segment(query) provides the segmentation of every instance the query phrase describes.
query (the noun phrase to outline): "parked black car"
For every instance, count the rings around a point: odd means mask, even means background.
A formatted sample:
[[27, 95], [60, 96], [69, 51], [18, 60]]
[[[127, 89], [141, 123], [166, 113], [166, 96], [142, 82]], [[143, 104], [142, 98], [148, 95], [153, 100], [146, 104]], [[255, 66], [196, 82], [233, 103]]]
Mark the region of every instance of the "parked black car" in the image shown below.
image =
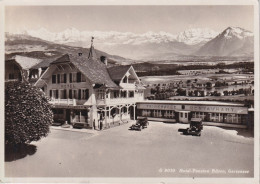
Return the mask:
[[62, 119], [58, 119], [54, 120], [54, 122], [52, 124], [52, 126], [60, 126], [64, 124], [66, 122]]
[[201, 131], [203, 130], [202, 119], [200, 118], [192, 118], [190, 122], [190, 127], [186, 129], [180, 129], [177, 131], [182, 132], [183, 132], [184, 135], [192, 135], [201, 136]]
[[149, 123], [146, 117], [144, 118], [139, 118], [136, 122], [136, 123], [131, 125], [130, 130], [136, 130], [140, 131], [145, 128], [147, 128], [147, 127]]

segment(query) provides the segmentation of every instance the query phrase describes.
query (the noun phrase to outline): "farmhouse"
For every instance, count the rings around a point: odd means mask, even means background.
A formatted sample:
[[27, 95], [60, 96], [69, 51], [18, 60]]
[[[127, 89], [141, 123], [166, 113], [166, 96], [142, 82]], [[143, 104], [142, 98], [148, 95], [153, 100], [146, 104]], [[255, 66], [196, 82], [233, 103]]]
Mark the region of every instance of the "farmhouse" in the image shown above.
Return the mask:
[[53, 58], [51, 58], [39, 59], [17, 54], [19, 55], [9, 56], [6, 55], [5, 60], [5, 81], [28, 81], [33, 84], [35, 83], [48, 67], [51, 61], [53, 61]]
[[98, 59], [95, 52], [92, 39], [92, 43], [88, 54], [83, 52], [66, 54], [52, 62], [48, 68], [35, 84], [37, 87], [41, 88], [50, 99], [53, 105], [54, 121], [59, 121], [71, 123], [78, 123], [82, 124], [87, 128], [108, 127], [112, 126], [116, 123], [121, 123], [127, 121], [131, 118], [135, 119], [135, 109], [137, 101], [142, 101], [144, 97], [144, 88], [133, 67], [129, 65], [123, 66], [116, 66], [108, 68], [106, 57], [102, 56]]

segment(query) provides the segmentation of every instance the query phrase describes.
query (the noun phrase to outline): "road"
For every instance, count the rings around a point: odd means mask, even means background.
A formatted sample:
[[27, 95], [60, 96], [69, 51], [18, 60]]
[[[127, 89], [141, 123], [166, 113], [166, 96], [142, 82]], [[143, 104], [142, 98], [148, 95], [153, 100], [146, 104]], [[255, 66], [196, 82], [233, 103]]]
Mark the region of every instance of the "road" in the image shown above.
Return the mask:
[[[189, 136], [182, 135], [177, 129], [188, 127], [184, 124], [170, 124], [159, 122], [150, 122], [148, 128], [141, 131], [132, 131], [128, 130], [130, 123], [93, 134], [59, 130], [52, 130], [48, 137], [42, 139], [41, 141], [31, 143], [38, 148], [35, 153], [13, 161], [5, 162], [5, 167], [6, 177], [253, 177], [254, 154], [254, 138], [249, 136], [237, 135], [235, 130], [228, 130], [216, 127], [205, 126], [201, 137]], [[229, 172], [246, 172], [244, 173], [231, 173]]]

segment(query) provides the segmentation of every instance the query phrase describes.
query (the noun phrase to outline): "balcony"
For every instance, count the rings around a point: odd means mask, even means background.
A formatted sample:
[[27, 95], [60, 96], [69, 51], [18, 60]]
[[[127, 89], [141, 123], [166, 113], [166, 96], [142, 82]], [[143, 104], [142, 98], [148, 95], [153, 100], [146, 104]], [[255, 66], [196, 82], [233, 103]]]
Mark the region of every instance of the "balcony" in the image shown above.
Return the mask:
[[77, 105], [76, 100], [77, 99], [51, 99], [50, 103], [54, 105], [67, 105], [76, 106]]
[[135, 89], [135, 83], [120, 83], [120, 86], [124, 89]]
[[132, 103], [137, 101], [137, 98], [132, 97], [130, 98], [118, 98], [102, 99], [97, 99], [97, 105], [114, 105], [121, 104]]

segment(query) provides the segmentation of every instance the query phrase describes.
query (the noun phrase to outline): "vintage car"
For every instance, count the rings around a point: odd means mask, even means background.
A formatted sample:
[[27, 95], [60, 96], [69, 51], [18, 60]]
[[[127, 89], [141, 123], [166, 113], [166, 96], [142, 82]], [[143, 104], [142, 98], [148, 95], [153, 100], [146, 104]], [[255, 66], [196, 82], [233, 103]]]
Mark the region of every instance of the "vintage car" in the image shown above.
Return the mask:
[[141, 123], [142, 128], [147, 128], [147, 127], [149, 123], [147, 119], [147, 117], [142, 117], [144, 118], [140, 118], [137, 120], [140, 125]]
[[78, 128], [79, 129], [83, 128], [87, 128], [87, 123], [85, 122], [72, 122], [73, 129], [74, 128]]
[[62, 119], [55, 119], [53, 123], [52, 122], [52, 126], [60, 126], [64, 124], [66, 122]]
[[183, 132], [184, 135], [192, 135], [201, 136], [201, 131], [203, 130], [202, 119], [200, 118], [192, 118], [190, 122], [190, 127], [186, 129], [180, 129], [177, 131], [182, 132]]
[[140, 125], [138, 122], [136, 124], [132, 124], [130, 127], [130, 130], [136, 130], [141, 131], [142, 129], [141, 123]]
[[145, 128], [147, 128], [148, 124], [149, 124], [147, 118], [146, 117], [144, 118], [139, 118], [136, 123], [131, 125], [130, 130], [136, 130], [140, 131]]

